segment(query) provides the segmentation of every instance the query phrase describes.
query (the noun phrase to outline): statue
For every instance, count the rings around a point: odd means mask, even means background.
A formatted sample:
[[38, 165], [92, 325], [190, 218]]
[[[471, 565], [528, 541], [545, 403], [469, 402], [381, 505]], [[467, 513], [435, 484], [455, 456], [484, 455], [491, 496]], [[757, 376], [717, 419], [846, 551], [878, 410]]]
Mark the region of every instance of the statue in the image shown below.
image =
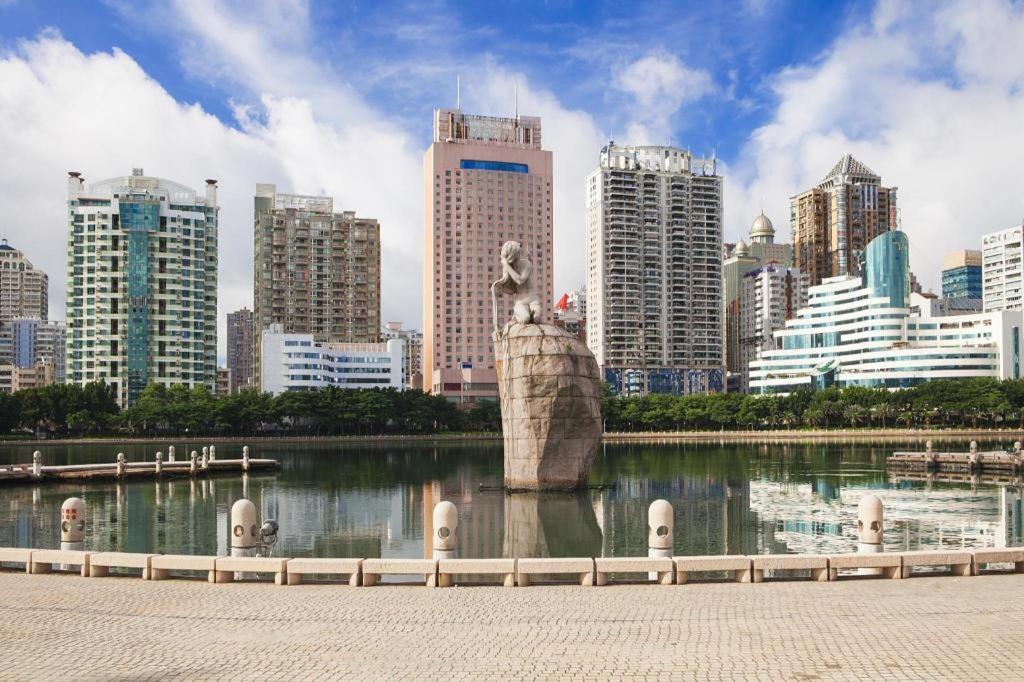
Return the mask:
[[[504, 442], [505, 486], [509, 491], [574, 490], [585, 486], [601, 437], [601, 373], [594, 356], [584, 344], [563, 329], [540, 322], [541, 304], [532, 287], [532, 264], [522, 254], [522, 246], [510, 240], [503, 245], [500, 254], [502, 275], [492, 286], [495, 355]], [[497, 298], [499, 291], [514, 296], [513, 320], [503, 327], [499, 325]]]
[[520, 243], [508, 240], [502, 247], [500, 256], [503, 276], [491, 286], [495, 332], [499, 330], [498, 320], [497, 291], [515, 296], [513, 319], [520, 324], [535, 324], [539, 322], [540, 312], [540, 303], [534, 292], [532, 285], [532, 263], [522, 255]]

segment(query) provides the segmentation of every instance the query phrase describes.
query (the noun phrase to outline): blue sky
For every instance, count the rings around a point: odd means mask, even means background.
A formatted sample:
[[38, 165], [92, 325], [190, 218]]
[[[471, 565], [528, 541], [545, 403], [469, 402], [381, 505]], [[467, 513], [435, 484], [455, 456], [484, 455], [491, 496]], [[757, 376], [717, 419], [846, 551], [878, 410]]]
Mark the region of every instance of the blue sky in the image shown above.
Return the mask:
[[1021, 223], [1024, 205], [1018, 161], [1024, 151], [1024, 59], [1024, 8], [1003, 0], [915, 2], [788, 2], [784, 0], [678, 3], [490, 2], [347, 3], [181, 0], [89, 3], [0, 0], [0, 177], [0, 203], [10, 207], [0, 232], [51, 273], [51, 308], [58, 317], [63, 307], [65, 171], [80, 170], [89, 181], [126, 173], [133, 166], [198, 187], [207, 176], [219, 178], [222, 204], [221, 314], [251, 302], [251, 201], [255, 182], [276, 182], [283, 191], [332, 194], [338, 206], [381, 219], [384, 244], [384, 316], [419, 327], [422, 248], [422, 154], [429, 142], [432, 108], [454, 105], [456, 75], [462, 76], [462, 108], [475, 113], [510, 114], [517, 83], [520, 113], [540, 115], [555, 159], [555, 282], [558, 292], [583, 283], [583, 181], [604, 142], [675, 145], [719, 156], [726, 178], [726, 239], [741, 237], [762, 205], [783, 241], [788, 239], [788, 197], [820, 179], [838, 158], [849, 151], [900, 189], [901, 221], [912, 242], [911, 266], [926, 285], [936, 287], [944, 250], [977, 247], [982, 233]]

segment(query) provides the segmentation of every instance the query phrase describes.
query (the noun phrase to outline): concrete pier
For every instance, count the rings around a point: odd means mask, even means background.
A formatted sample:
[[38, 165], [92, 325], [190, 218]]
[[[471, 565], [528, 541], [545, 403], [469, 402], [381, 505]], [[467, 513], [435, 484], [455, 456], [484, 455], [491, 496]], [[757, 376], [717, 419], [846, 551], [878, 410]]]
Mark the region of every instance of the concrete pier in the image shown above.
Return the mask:
[[220, 459], [208, 461], [206, 466], [191, 471], [191, 461], [164, 461], [124, 462], [123, 465], [116, 461], [109, 463], [48, 466], [44, 465], [39, 466], [39, 476], [33, 474], [33, 464], [0, 465], [0, 484], [38, 483], [78, 481], [156, 478], [160, 476], [169, 477], [186, 477], [190, 475], [203, 475], [237, 473], [245, 471], [273, 470], [281, 467], [277, 460], [248, 458], [248, 460], [238, 459]]

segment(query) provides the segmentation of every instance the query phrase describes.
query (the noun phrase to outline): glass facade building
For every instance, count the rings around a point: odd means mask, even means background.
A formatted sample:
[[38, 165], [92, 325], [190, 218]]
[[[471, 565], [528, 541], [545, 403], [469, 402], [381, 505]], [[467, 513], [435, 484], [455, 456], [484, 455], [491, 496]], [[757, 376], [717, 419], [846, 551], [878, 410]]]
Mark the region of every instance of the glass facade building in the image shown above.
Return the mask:
[[144, 175], [142, 169], [135, 169], [132, 175], [101, 181], [87, 187], [79, 173], [70, 173], [68, 205], [67, 334], [67, 382], [82, 384], [101, 380], [114, 387], [120, 405], [131, 405], [148, 384], [205, 386], [212, 392], [216, 389], [218, 215], [216, 181], [207, 179], [205, 195], [173, 181]]
[[1013, 350], [1020, 347], [1021, 311], [944, 315], [925, 296], [909, 293], [908, 241], [902, 232], [888, 232], [874, 239], [865, 250], [862, 275], [830, 278], [809, 290], [808, 304], [774, 334], [774, 347], [761, 353], [751, 365], [750, 378], [752, 392], [787, 393], [800, 388], [822, 388], [831, 385], [900, 388], [939, 378], [988, 377], [1004, 379], [1021, 377], [1018, 356]]

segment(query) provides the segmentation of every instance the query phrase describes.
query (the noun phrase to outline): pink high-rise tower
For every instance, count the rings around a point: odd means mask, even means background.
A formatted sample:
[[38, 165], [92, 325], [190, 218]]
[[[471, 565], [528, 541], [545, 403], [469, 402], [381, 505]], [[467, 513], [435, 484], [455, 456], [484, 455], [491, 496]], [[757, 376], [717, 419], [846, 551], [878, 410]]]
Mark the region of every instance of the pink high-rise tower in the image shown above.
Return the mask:
[[[541, 148], [541, 126], [539, 117], [506, 118], [463, 114], [460, 110], [439, 109], [434, 112], [434, 139], [424, 158], [425, 219], [423, 388], [469, 408], [480, 399], [497, 399], [497, 381], [491, 334], [493, 327], [490, 287], [500, 276], [499, 255], [502, 244], [510, 239], [521, 242], [524, 254], [532, 263], [538, 297], [544, 307], [541, 320], [552, 323], [552, 153]], [[511, 299], [503, 299], [499, 308], [499, 325], [511, 318]]]

